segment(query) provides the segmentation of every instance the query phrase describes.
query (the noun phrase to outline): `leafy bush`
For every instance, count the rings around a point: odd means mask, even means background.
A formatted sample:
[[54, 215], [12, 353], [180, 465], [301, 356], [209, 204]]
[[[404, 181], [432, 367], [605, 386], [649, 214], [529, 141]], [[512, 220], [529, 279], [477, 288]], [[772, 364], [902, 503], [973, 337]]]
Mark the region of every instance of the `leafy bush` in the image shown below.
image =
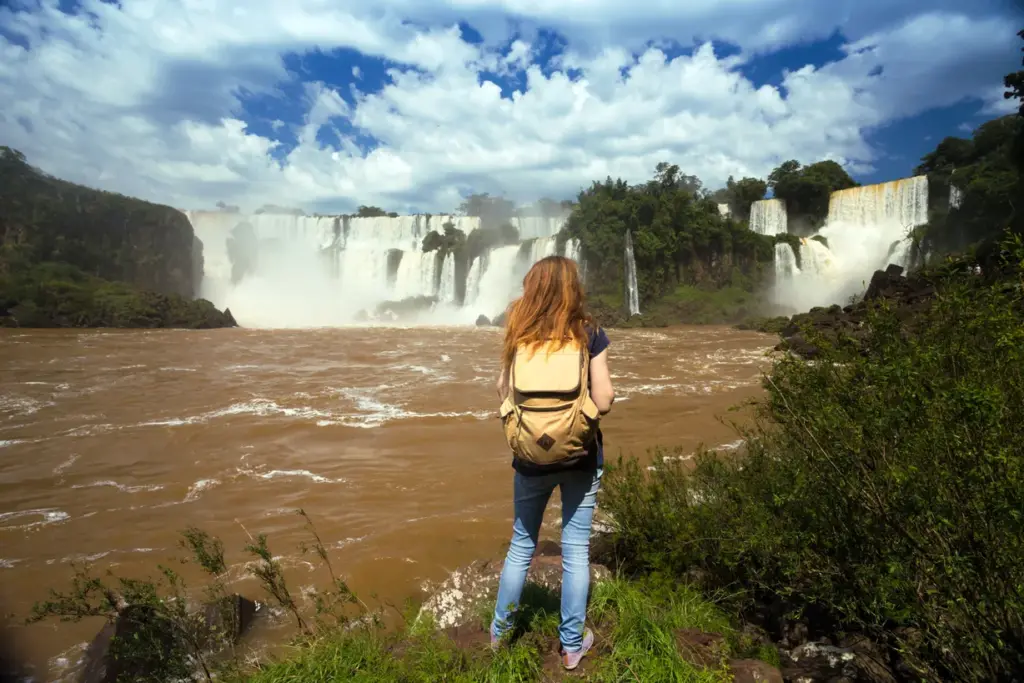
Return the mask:
[[167, 327], [200, 329], [235, 325], [233, 319], [215, 308], [211, 302], [202, 299], [192, 300], [173, 294], [167, 295], [138, 289], [128, 284], [108, 281], [88, 275], [70, 264], [45, 262], [30, 266], [18, 262], [5, 274], [0, 272], [0, 326], [43, 327], [120, 327], [146, 328]]
[[842, 627], [863, 630], [907, 652], [926, 677], [945, 675], [961, 681], [999, 680], [1024, 665], [1024, 348], [1024, 299], [1020, 267], [1024, 251], [1019, 241], [1008, 245], [1015, 259], [998, 279], [973, 275], [970, 264], [953, 264], [942, 274], [935, 303], [914, 322], [914, 336], [883, 300], [871, 310], [865, 346], [819, 341], [823, 355], [813, 364], [786, 357], [777, 361], [764, 381], [768, 396], [758, 404], [758, 418], [747, 432], [747, 454], [732, 461], [701, 454], [692, 473], [660, 452], [650, 473], [633, 461], [613, 467], [606, 478], [603, 503], [617, 523], [620, 549], [636, 569], [666, 571], [675, 576], [700, 567], [713, 585], [744, 589], [749, 596], [777, 598], [831, 615]]

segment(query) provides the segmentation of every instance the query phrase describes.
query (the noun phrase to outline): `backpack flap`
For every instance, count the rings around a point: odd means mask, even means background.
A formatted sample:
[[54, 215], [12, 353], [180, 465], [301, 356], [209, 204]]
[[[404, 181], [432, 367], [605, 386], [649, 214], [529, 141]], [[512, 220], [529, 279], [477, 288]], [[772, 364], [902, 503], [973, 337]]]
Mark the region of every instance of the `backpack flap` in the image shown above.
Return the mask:
[[514, 390], [521, 395], [542, 394], [574, 394], [579, 392], [581, 387], [582, 350], [578, 344], [570, 343], [560, 349], [552, 351], [550, 344], [534, 349], [519, 348], [516, 353], [512, 374]]

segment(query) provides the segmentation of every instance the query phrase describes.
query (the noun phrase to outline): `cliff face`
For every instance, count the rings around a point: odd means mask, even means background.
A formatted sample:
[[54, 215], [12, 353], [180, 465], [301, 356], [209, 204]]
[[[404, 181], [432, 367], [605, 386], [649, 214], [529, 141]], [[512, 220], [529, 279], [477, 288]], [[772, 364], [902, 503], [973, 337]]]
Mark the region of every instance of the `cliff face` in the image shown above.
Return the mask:
[[203, 328], [236, 326], [230, 312], [220, 312], [208, 301], [192, 299], [202, 276], [202, 247], [185, 215], [175, 209], [115, 194], [90, 189], [47, 176], [29, 166], [19, 152], [0, 146], [0, 326], [43, 327], [172, 327]]
[[30, 167], [19, 152], [2, 147], [0, 151], [0, 264], [54, 262], [67, 263], [92, 276], [107, 280], [124, 282], [146, 290], [190, 298], [194, 296], [193, 249], [194, 234], [186, 216], [175, 209], [116, 194], [90, 189], [47, 176]]

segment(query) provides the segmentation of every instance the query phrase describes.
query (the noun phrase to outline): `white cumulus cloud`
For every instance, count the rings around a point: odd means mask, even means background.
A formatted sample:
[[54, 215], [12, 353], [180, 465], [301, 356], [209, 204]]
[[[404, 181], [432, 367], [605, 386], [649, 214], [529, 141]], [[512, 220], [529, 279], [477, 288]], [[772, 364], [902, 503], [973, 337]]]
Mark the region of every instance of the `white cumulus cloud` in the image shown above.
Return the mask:
[[[75, 181], [189, 208], [224, 202], [252, 207], [267, 203], [342, 211], [373, 203], [394, 210], [451, 210], [468, 190], [503, 193], [516, 198], [565, 197], [605, 175], [637, 181], [647, 178], [658, 161], [670, 160], [714, 187], [731, 175], [764, 175], [781, 160], [834, 158], [855, 170], [868, 169], [879, 153], [864, 142], [866, 133], [889, 122], [975, 96], [990, 113], [1006, 111], [999, 80], [1019, 62], [1014, 25], [985, 0], [974, 3], [969, 14], [951, 0], [922, 3], [881, 0], [828, 3], [806, 0], [731, 0], [672, 3], [655, 0], [548, 3], [537, 0], [457, 0], [430, 4], [388, 0], [349, 10], [321, 0], [218, 2], [123, 0], [121, 5], [85, 0], [74, 16], [59, 11], [57, 0], [44, 0], [32, 10], [0, 8], [0, 143], [20, 149], [43, 170]], [[808, 65], [781, 76], [781, 86], [755, 86], [740, 70], [752, 59], [788, 44], [827, 37], [839, 29], [848, 40], [841, 60], [818, 67]], [[366, 66], [339, 65], [348, 85], [333, 85], [325, 75], [286, 69], [286, 57], [341, 48], [385, 61], [390, 79], [381, 89], [368, 80]], [[254, 95], [281, 99], [299, 81], [292, 106], [301, 120], [274, 115], [258, 133], [246, 108]], [[547, 69], [536, 63], [543, 47], [542, 27], [556, 30], [568, 40], [564, 54]], [[670, 59], [660, 45], [665, 35], [695, 46], [692, 53]], [[489, 76], [526, 83], [509, 99]], [[463, 19], [482, 33], [483, 43], [470, 42], [455, 22]], [[710, 41], [728, 41], [740, 50], [718, 51]]]

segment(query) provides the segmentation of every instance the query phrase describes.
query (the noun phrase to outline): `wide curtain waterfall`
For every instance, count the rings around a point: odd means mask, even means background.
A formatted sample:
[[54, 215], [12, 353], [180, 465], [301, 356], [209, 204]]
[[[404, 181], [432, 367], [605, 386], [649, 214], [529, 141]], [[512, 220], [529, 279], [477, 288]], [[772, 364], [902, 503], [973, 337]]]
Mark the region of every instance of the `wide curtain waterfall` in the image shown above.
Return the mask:
[[[907, 267], [911, 252], [911, 230], [928, 221], [928, 181], [926, 176], [917, 176], [884, 183], [851, 188], [831, 193], [827, 221], [816, 236], [800, 240], [800, 267], [779, 264], [789, 262], [789, 245], [776, 245], [776, 279], [774, 297], [777, 303], [799, 310], [834, 304], [846, 304], [853, 296], [861, 293], [875, 270], [885, 268], [890, 262]], [[775, 215], [765, 206], [758, 226], [771, 226], [775, 224], [768, 216]], [[754, 229], [754, 211], [767, 202], [754, 202], [750, 226]], [[764, 227], [762, 234], [776, 234]]]
[[787, 233], [788, 228], [788, 219], [785, 203], [778, 199], [759, 200], [752, 203], [749, 223], [751, 230], [756, 233], [768, 236]]
[[[437, 299], [425, 322], [471, 324], [478, 315], [497, 316], [518, 293], [527, 268], [536, 260], [557, 251], [556, 238], [566, 217], [514, 217], [511, 222], [519, 230], [520, 244], [489, 249], [459, 269], [454, 254], [422, 251], [424, 237], [432, 231], [442, 234], [449, 223], [468, 236], [481, 228], [480, 218], [454, 215], [419, 215], [386, 217], [312, 216], [193, 211], [186, 212], [203, 247], [204, 275], [200, 287], [201, 296], [230, 309], [241, 325], [256, 327], [297, 327], [353, 324], [360, 312], [372, 312], [381, 302], [430, 297]], [[562, 253], [578, 261], [580, 245], [568, 239]], [[517, 258], [523, 246], [529, 246], [525, 261]], [[464, 291], [462, 306], [458, 305], [460, 291]]]

